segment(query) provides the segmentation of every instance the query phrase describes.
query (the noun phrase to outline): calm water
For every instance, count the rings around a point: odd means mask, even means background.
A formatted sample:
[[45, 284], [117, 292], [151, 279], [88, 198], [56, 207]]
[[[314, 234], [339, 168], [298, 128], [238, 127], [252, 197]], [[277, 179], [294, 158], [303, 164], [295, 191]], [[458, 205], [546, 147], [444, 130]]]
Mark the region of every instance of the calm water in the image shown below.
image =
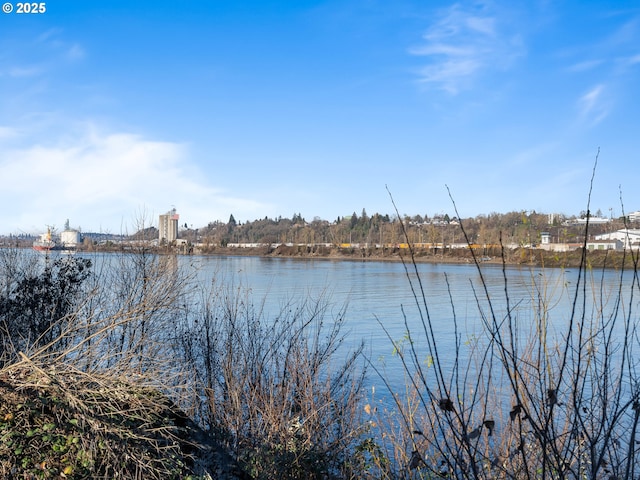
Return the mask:
[[[201, 282], [208, 282], [215, 278], [219, 281], [241, 285], [249, 290], [255, 303], [264, 301], [267, 314], [275, 315], [286, 300], [328, 296], [336, 312], [347, 303], [346, 323], [352, 347], [364, 339], [369, 357], [385, 369], [391, 378], [403, 379], [400, 364], [393, 354], [393, 347], [381, 324], [394, 340], [402, 340], [408, 328], [415, 335], [416, 344], [427, 350], [420, 334], [423, 330], [410, 279], [422, 303], [422, 296], [413, 265], [408, 267], [408, 273], [400, 262], [364, 262], [252, 257], [180, 257], [181, 265], [195, 270]], [[457, 321], [457, 333], [461, 344], [482, 333], [482, 315], [489, 313], [488, 292], [496, 317], [500, 320], [506, 316], [505, 281], [502, 266], [482, 265], [481, 272], [487, 291], [483, 289], [480, 273], [475, 265], [439, 264], [419, 264], [417, 268], [428, 312], [432, 320], [436, 344], [443, 358], [452, 352], [455, 345], [454, 317]], [[544, 304], [549, 320], [551, 334], [565, 331], [570, 319], [578, 270], [511, 268], [506, 270], [510, 306], [513, 317], [517, 318], [522, 335], [534, 335], [535, 313]], [[620, 282], [620, 273], [615, 271], [597, 272], [587, 274], [586, 313], [592, 315], [597, 311], [611, 312], [615, 306], [613, 299]], [[628, 303], [631, 275], [625, 275], [622, 298]]]

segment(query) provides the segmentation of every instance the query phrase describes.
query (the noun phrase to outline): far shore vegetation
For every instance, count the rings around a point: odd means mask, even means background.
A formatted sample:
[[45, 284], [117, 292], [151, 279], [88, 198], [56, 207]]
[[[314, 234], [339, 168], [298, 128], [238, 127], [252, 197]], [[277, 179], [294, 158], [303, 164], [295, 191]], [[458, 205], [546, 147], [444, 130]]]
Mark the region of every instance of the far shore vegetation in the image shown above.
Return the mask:
[[[599, 210], [594, 213], [585, 211], [573, 216], [522, 211], [495, 213], [462, 219], [450, 214], [421, 215], [379, 214], [368, 215], [363, 208], [361, 213], [337, 218], [332, 222], [318, 218], [308, 221], [300, 214], [293, 214], [291, 218], [269, 218], [240, 222], [232, 214], [227, 222], [216, 221], [197, 229], [185, 223], [179, 225], [179, 239], [168, 244], [158, 241], [158, 230], [149, 222], [131, 234], [84, 233], [80, 244], [73, 248], [79, 251], [123, 252], [139, 250], [142, 246], [157, 253], [232, 255], [252, 255], [276, 257], [318, 258], [356, 260], [400, 260], [408, 257], [410, 244], [414, 262], [470, 263], [476, 258], [482, 262], [553, 267], [577, 267], [580, 263], [580, 249], [586, 241], [595, 239], [600, 235], [627, 229], [640, 229], [640, 222], [633, 216], [609, 217]], [[590, 265], [597, 267], [606, 263], [610, 266], [620, 266], [624, 255], [621, 251], [598, 252], [596, 248], [589, 257]], [[0, 236], [0, 247], [19, 247], [30, 248], [35, 237], [27, 235]], [[544, 248], [545, 239], [552, 245], [563, 245], [563, 248]], [[588, 218], [590, 223], [588, 230], [584, 227]], [[461, 223], [468, 236], [462, 234]], [[65, 230], [70, 227], [67, 219]]]

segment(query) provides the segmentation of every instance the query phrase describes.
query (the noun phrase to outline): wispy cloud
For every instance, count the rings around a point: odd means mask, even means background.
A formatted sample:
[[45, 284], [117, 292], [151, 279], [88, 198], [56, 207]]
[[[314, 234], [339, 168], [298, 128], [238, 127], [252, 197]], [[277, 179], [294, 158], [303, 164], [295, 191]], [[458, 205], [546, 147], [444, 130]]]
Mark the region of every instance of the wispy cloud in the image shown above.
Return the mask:
[[425, 44], [410, 49], [409, 54], [426, 57], [428, 62], [419, 72], [421, 82], [436, 86], [453, 95], [470, 86], [473, 79], [482, 73], [506, 68], [511, 65], [515, 58], [523, 54], [522, 40], [518, 33], [508, 34], [509, 28], [502, 23], [496, 9], [492, 11], [487, 5], [482, 5], [482, 9], [456, 4], [440, 12], [438, 20], [434, 22], [424, 35]]
[[575, 64], [571, 65], [567, 68], [568, 71], [574, 73], [580, 73], [592, 70], [602, 65], [605, 61], [598, 59], [588, 60], [579, 62]]
[[[564, 51], [563, 55], [582, 56], [566, 69], [570, 72], [579, 73], [592, 70], [597, 67], [602, 67], [602, 71], [611, 76], [624, 75], [640, 61], [640, 51], [637, 46], [640, 39], [640, 15], [620, 24], [616, 23], [610, 27], [607, 23], [604, 28], [609, 27], [606, 34], [601, 36], [595, 35], [589, 43]], [[627, 12], [617, 14], [629, 16], [634, 15]]]
[[86, 52], [81, 46], [77, 44], [73, 44], [66, 50], [65, 56], [68, 60], [73, 61], [84, 59]]
[[506, 165], [507, 166], [517, 169], [524, 167], [538, 165], [543, 165], [556, 151], [558, 147], [558, 144], [554, 142], [550, 142], [541, 144], [535, 145], [515, 153], [508, 161]]
[[639, 64], [640, 64], [640, 53], [637, 54], [628, 56], [627, 56], [620, 59], [619, 62], [623, 68], [627, 68], [634, 67]]
[[28, 77], [32, 77], [40, 75], [43, 71], [43, 68], [40, 66], [29, 66], [31, 67], [23, 66], [15, 66], [8, 69], [8, 75], [15, 78]]
[[39, 35], [36, 37], [36, 41], [39, 42], [46, 42], [52, 39], [54, 39], [62, 33], [64, 31], [60, 28], [52, 28], [43, 32]]
[[610, 48], [614, 49], [618, 49], [637, 44], [638, 38], [640, 34], [640, 17], [636, 14], [635, 16], [622, 24], [609, 35], [605, 41], [606, 45]]
[[579, 101], [583, 114], [588, 114], [594, 109], [597, 104], [598, 100], [602, 93], [603, 89], [603, 85], [597, 85], [581, 97]]
[[578, 105], [580, 111], [581, 117], [591, 125], [595, 125], [601, 122], [609, 113], [609, 107], [604, 97], [605, 88], [603, 84], [599, 84], [590, 89], [590, 90], [579, 98]]
[[18, 135], [18, 131], [14, 128], [10, 127], [0, 126], [0, 141], [13, 138], [17, 136]]
[[53, 29], [45, 32], [34, 39], [24, 39], [9, 44], [0, 41], [0, 49], [5, 49], [5, 55], [0, 56], [0, 77], [4, 76], [12, 78], [27, 78], [45, 75], [63, 66], [83, 60], [86, 56], [86, 50], [78, 43], [73, 43], [61, 38], [61, 31]]
[[129, 133], [104, 133], [92, 128], [73, 140], [63, 141], [55, 145], [38, 145], [10, 150], [0, 165], [0, 178], [4, 179], [0, 200], [5, 205], [15, 205], [3, 221], [6, 227], [30, 230], [68, 218], [87, 229], [103, 228], [112, 231], [119, 231], [133, 220], [133, 216], [142, 206], [158, 214], [174, 205], [181, 210], [188, 223], [202, 225], [228, 214], [230, 204], [236, 213], [247, 217], [263, 210], [262, 205], [249, 199], [241, 199], [208, 185], [202, 175], [189, 163], [187, 146], [174, 143], [150, 140]]

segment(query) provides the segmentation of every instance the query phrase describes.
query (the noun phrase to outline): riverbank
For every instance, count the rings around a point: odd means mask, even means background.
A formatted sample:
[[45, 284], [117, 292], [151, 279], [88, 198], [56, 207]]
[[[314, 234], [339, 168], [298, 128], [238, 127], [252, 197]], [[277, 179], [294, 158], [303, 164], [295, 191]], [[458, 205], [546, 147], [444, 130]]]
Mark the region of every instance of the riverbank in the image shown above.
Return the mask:
[[[209, 246], [202, 248], [166, 247], [145, 247], [125, 245], [113, 245], [107, 248], [77, 249], [77, 253], [136, 253], [141, 251], [160, 254], [231, 256], [256, 256], [268, 258], [290, 258], [341, 261], [389, 261], [393, 262], [412, 261], [411, 251], [407, 248], [385, 248], [381, 249], [352, 247], [346, 248], [322, 246], [290, 245], [282, 244], [278, 246], [238, 247]], [[564, 252], [557, 252], [531, 248], [503, 249], [493, 247], [471, 249], [467, 248], [429, 250], [425, 249], [414, 249], [412, 258], [417, 263], [468, 264], [476, 262], [484, 264], [560, 268], [578, 268], [582, 261], [582, 248]], [[634, 268], [639, 253], [633, 251], [592, 250], [586, 252], [586, 265], [590, 268]], [[19, 248], [31, 248], [23, 246]]]
[[[419, 263], [469, 264], [476, 262], [486, 264], [504, 264], [518, 266], [549, 267], [554, 268], [577, 268], [582, 262], [582, 249], [563, 252], [556, 252], [539, 249], [518, 248], [513, 250], [509, 249], [487, 248], [472, 252], [470, 249], [454, 249], [442, 251], [418, 250], [413, 251], [413, 260]], [[212, 247], [200, 253], [206, 255], [255, 256], [279, 258], [322, 259], [338, 261], [412, 261], [411, 252], [407, 249], [371, 249], [297, 246], [281, 245], [275, 248], [265, 247], [242, 248]], [[593, 268], [634, 268], [634, 255], [630, 252], [595, 250], [586, 252], [587, 267]]]

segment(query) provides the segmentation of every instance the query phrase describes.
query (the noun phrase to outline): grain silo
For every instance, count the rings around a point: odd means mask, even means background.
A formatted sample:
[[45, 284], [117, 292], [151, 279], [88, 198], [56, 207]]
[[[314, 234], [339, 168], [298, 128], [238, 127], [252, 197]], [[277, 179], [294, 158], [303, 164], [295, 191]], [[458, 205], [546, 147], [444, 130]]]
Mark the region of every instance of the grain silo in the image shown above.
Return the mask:
[[76, 248], [81, 242], [81, 235], [79, 231], [72, 229], [67, 229], [60, 233], [60, 242], [63, 248]]

